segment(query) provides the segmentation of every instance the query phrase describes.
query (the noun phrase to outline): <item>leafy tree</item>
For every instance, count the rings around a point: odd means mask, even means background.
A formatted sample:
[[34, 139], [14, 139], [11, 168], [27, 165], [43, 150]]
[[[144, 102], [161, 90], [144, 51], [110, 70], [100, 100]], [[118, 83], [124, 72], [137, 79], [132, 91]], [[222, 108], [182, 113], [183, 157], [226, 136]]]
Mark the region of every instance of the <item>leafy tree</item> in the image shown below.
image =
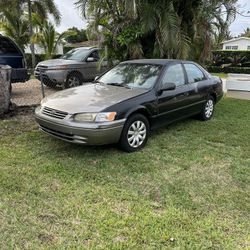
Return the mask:
[[79, 30], [78, 28], [74, 27], [68, 29], [69, 32], [73, 32], [73, 35], [70, 35], [64, 39], [69, 43], [78, 43], [83, 42], [88, 40], [87, 35], [87, 34], [86, 30], [83, 29]]

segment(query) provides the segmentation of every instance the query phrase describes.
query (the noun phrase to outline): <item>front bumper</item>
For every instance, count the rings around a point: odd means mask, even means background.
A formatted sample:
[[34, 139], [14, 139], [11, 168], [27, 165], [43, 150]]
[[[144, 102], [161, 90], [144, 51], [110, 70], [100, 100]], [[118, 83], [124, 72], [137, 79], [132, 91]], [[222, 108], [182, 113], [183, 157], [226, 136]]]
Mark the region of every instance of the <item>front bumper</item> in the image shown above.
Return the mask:
[[62, 120], [55, 118], [49, 117], [43, 114], [40, 107], [38, 107], [35, 112], [35, 118], [38, 123], [41, 130], [46, 133], [59, 139], [69, 142], [78, 144], [95, 145], [101, 145], [117, 143], [119, 141], [122, 130], [126, 119], [119, 120], [111, 122], [101, 123], [83, 123], [75, 122], [67, 117]]
[[68, 72], [68, 70], [60, 69], [59, 70], [41, 69], [43, 70], [36, 68], [34, 73], [36, 78], [39, 80], [43, 80], [46, 85], [47, 82], [47, 85], [54, 85], [62, 83], [64, 83], [66, 80]]

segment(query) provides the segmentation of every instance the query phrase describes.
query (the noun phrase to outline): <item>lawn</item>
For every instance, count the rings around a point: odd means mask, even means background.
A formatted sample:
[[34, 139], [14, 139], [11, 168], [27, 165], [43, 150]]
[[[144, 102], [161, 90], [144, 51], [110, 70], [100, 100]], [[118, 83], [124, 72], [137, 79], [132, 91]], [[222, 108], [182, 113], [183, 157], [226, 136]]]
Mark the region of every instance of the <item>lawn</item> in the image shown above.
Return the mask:
[[140, 152], [132, 154], [123, 153], [114, 146], [94, 147], [85, 147], [66, 143], [50, 137], [38, 131], [32, 115], [24, 114], [0, 121], [0, 231], [0, 249], [193, 249], [250, 249], [250, 102], [227, 98], [218, 104], [214, 118], [206, 123], [193, 119], [188, 119], [153, 133], [146, 148]]
[[228, 78], [228, 74], [226, 73], [211, 73], [212, 75], [217, 76], [221, 78], [227, 79]]

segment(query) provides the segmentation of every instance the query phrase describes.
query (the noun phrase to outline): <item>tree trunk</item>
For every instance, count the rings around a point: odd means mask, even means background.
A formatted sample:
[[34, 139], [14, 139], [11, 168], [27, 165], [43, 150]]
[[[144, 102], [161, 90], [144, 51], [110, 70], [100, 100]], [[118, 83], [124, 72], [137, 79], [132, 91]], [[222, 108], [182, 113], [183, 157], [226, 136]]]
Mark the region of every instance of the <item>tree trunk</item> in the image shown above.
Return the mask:
[[[29, 35], [31, 39], [33, 35], [32, 17], [31, 2], [31, 0], [28, 0], [28, 6], [29, 22]], [[36, 65], [35, 53], [35, 49], [34, 44], [31, 40], [30, 44], [30, 48], [32, 57], [32, 73]]]
[[8, 112], [9, 111], [10, 103], [10, 83], [11, 71], [11, 67], [4, 65], [0, 65], [0, 115], [1, 115]]

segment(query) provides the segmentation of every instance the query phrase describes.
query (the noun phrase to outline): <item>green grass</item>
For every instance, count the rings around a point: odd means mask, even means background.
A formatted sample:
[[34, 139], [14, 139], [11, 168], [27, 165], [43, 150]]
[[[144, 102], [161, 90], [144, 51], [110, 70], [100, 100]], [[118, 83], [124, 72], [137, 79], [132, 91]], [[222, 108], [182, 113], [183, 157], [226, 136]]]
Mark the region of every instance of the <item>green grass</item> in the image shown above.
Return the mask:
[[221, 78], [226, 78], [224, 79], [228, 78], [228, 74], [226, 73], [211, 73], [212, 75], [217, 76]]
[[250, 243], [250, 102], [226, 98], [218, 104], [214, 118], [208, 122], [203, 122], [193, 119], [186, 120], [157, 131], [153, 133], [146, 148], [140, 152], [132, 154], [123, 153], [114, 146], [88, 147], [73, 145], [57, 140], [39, 132], [32, 116], [26, 114], [0, 121], [0, 249], [200, 249], [249, 249]]

